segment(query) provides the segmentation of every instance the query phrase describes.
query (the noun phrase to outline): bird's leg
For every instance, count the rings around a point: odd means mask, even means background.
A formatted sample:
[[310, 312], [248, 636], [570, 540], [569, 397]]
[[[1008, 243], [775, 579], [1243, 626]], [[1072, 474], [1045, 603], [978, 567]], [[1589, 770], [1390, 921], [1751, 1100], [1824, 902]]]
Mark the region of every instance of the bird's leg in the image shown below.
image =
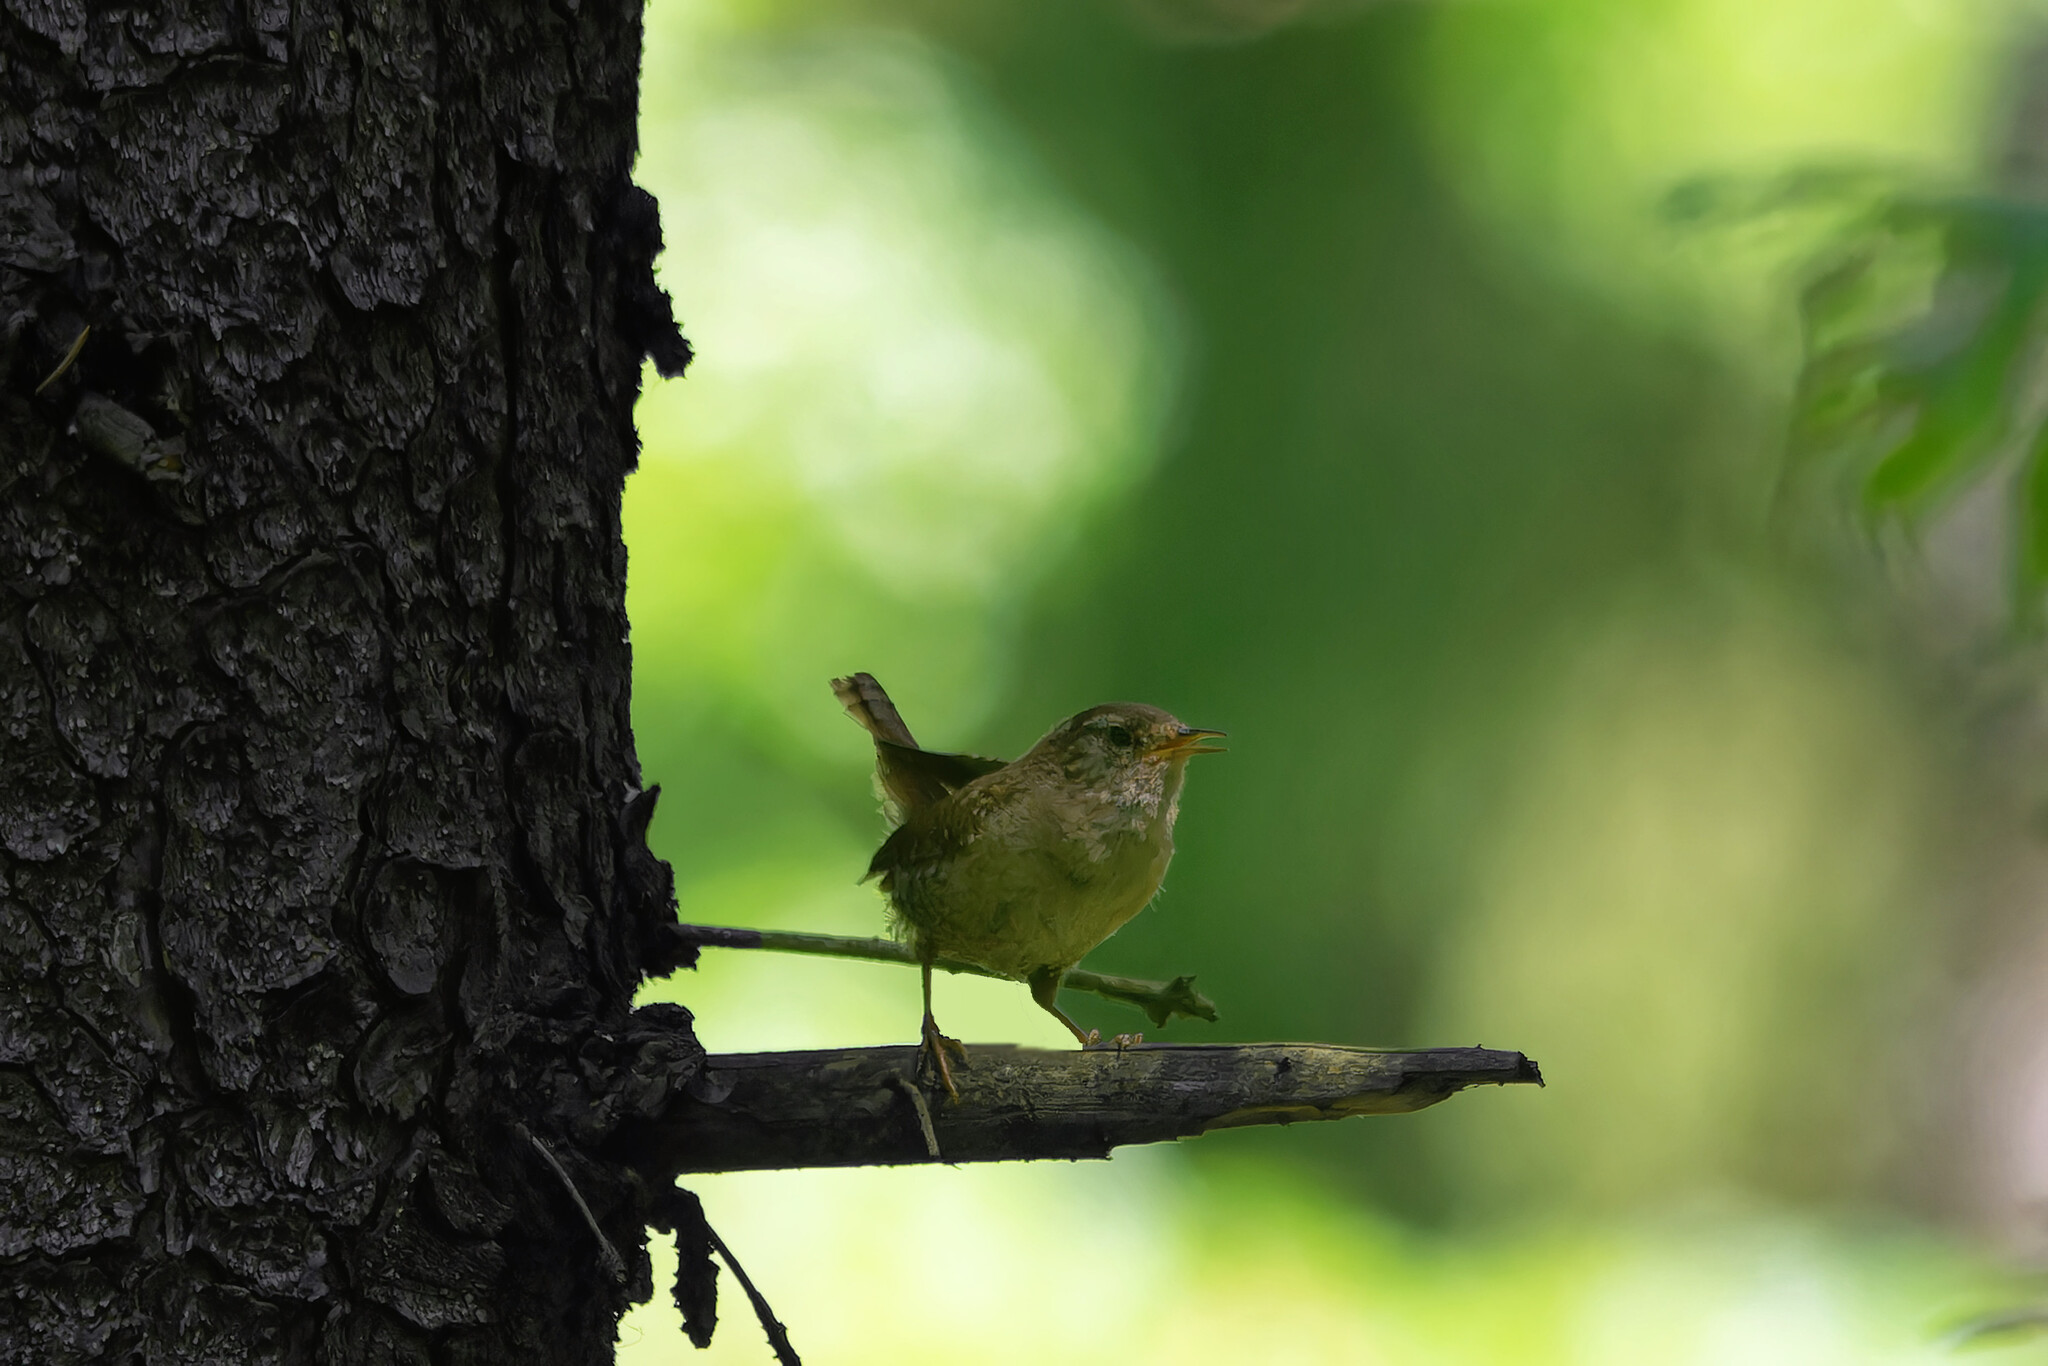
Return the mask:
[[[1084, 1049], [1104, 1045], [1100, 1032], [1096, 1030], [1083, 1031], [1056, 1003], [1056, 996], [1066, 972], [1064, 968], [1048, 966], [1035, 970], [1027, 980], [1035, 1002], [1058, 1019], [1070, 1030]], [[1117, 1034], [1112, 1041], [1119, 1052], [1130, 1046], [1143, 1042], [1143, 1034]]]
[[949, 1051], [965, 1062], [967, 1052], [961, 1042], [946, 1036], [940, 1031], [931, 1008], [932, 982], [932, 964], [928, 961], [921, 964], [924, 1010], [922, 1025], [921, 1057], [928, 1057], [934, 1066], [940, 1081], [952, 1101], [957, 1103], [961, 1097], [953, 1079], [946, 1055]]
[[1098, 1044], [1101, 1040], [1100, 1031], [1085, 1031], [1056, 1004], [1056, 996], [1066, 971], [1065, 967], [1047, 966], [1035, 970], [1027, 980], [1034, 1001], [1068, 1028], [1083, 1048]]

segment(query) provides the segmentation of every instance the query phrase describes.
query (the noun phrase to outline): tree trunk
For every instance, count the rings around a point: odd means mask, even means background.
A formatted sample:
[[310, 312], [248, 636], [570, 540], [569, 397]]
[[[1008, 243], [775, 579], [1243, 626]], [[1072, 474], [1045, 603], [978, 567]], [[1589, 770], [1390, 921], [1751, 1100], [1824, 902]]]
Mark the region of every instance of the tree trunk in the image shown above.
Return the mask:
[[682, 1011], [631, 1018], [630, 999], [670, 913], [666, 872], [640, 841], [648, 809], [631, 743], [620, 493], [637, 448], [631, 417], [643, 353], [677, 373], [688, 356], [649, 270], [659, 239], [652, 202], [630, 185], [640, 45], [638, 4], [283, 3], [83, 6], [8, 0], [0, 20], [0, 902], [0, 1360], [607, 1362], [619, 1312], [650, 1289], [641, 1232], [657, 1196], [597, 1149], [626, 1117], [653, 1110], [699, 1058]]

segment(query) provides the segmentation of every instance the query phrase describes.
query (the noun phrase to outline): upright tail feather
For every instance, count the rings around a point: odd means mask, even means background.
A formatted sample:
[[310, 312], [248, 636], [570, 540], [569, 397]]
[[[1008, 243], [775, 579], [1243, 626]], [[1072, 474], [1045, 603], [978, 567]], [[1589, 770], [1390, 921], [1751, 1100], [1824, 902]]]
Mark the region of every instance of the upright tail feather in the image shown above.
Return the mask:
[[831, 687], [847, 712], [877, 739], [913, 749], [920, 748], [886, 692], [871, 674], [861, 672], [831, 680]]

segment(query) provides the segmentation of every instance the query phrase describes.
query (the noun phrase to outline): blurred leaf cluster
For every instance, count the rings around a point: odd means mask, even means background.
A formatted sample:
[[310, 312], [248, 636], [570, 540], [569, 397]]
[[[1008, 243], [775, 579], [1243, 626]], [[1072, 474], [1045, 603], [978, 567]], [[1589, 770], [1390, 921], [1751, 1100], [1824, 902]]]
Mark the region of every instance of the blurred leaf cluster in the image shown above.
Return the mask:
[[1990, 105], [2006, 127], [1987, 130], [1987, 142], [2006, 141], [2002, 166], [1952, 179], [1946, 187], [1906, 167], [1802, 166], [1758, 181], [1706, 178], [1688, 181], [1667, 197], [1666, 208], [1681, 223], [1804, 220], [1822, 242], [1805, 265], [1796, 298], [1800, 356], [1788, 412], [1788, 486], [1822, 486], [1870, 525], [1922, 526], [1961, 492], [1990, 477], [2009, 480], [2005, 554], [2015, 620], [2038, 628], [2048, 581], [2048, 258], [2048, 157], [2038, 145], [2048, 104], [2048, 49], [2035, 38], [1998, 77], [2008, 96]]
[[[1918, 519], [1995, 464], [2011, 467], [2017, 479], [2011, 560], [2016, 604], [2035, 617], [2048, 576], [2048, 394], [2040, 384], [2048, 321], [2048, 203], [1982, 194], [1933, 194], [1885, 189], [1851, 218], [1835, 248], [1798, 295], [1804, 357], [1791, 413], [1791, 459], [1849, 472], [1864, 513]], [[1830, 176], [1797, 178], [1780, 200], [1838, 200], [1871, 187]]]

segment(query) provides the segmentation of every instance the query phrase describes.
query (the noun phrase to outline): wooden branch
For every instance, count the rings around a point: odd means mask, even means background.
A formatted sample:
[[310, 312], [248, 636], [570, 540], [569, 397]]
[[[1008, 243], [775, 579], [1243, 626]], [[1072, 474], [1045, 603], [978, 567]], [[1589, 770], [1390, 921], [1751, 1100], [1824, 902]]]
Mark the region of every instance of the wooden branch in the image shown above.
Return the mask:
[[[772, 950], [912, 965], [918, 962], [906, 945], [887, 939], [679, 924], [669, 928], [676, 942], [694, 948], [711, 947]], [[1180, 976], [1166, 983], [1073, 969], [1062, 981], [1063, 988], [1087, 992], [1138, 1007], [1159, 1027], [1177, 1015], [1214, 1022], [1218, 1018], [1215, 1003], [1194, 988], [1192, 975]], [[971, 963], [942, 958], [935, 960], [934, 967], [945, 972], [1014, 980]]]
[[919, 1056], [915, 1046], [714, 1055], [680, 1098], [640, 1136], [652, 1148], [641, 1165], [682, 1173], [829, 1166], [1106, 1157], [1115, 1146], [1195, 1136], [1219, 1128], [1410, 1112], [1436, 1103], [1469, 1085], [1542, 1083], [1536, 1064], [1520, 1053], [1471, 1047], [1400, 1052], [1308, 1044], [1210, 1045], [1141, 1044], [1126, 1049], [1048, 1050], [981, 1043], [952, 1069], [962, 1097], [955, 1105], [927, 1086], [928, 1116], [939, 1152], [935, 1157], [909, 1088]]

